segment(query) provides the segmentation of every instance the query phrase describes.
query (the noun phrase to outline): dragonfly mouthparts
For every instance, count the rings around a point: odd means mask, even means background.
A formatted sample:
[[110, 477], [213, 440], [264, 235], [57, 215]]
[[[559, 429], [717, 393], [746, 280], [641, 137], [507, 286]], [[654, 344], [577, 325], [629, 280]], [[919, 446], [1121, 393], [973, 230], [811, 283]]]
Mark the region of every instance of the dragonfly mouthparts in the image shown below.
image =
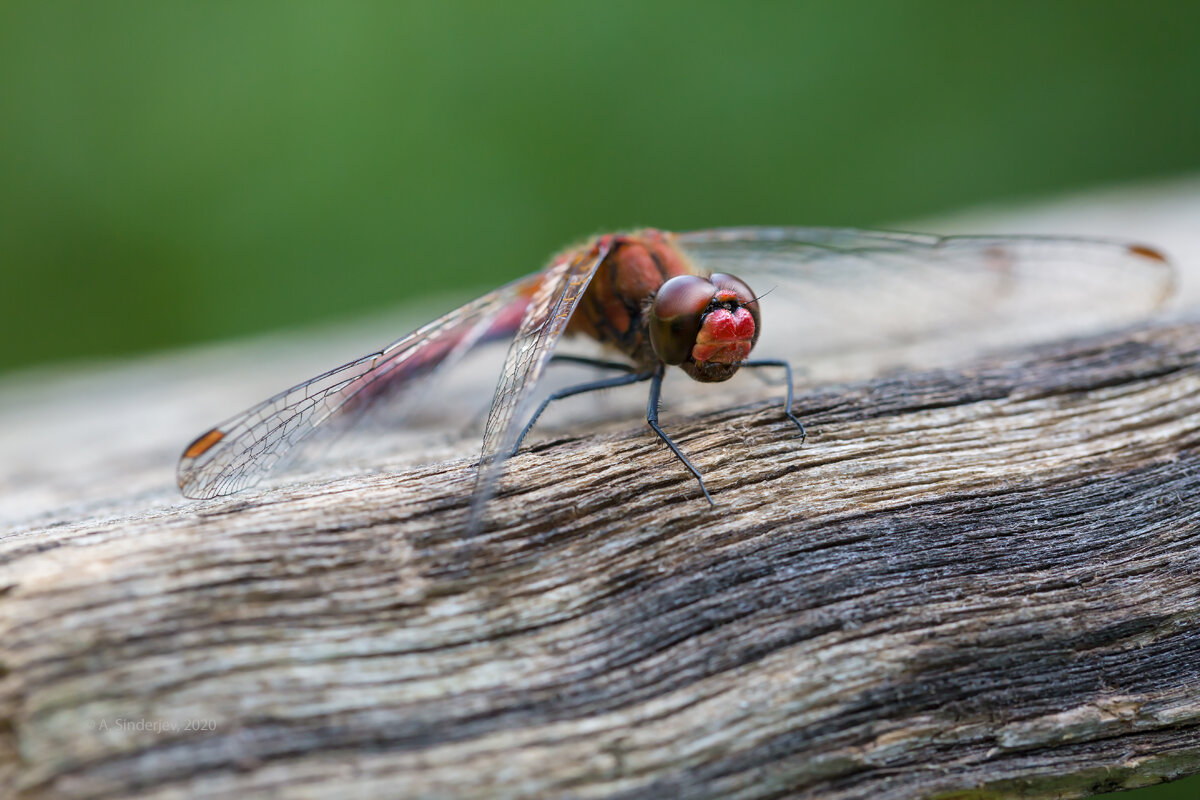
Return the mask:
[[731, 311], [723, 307], [719, 307], [706, 315], [692, 350], [692, 358], [698, 362], [711, 362], [725, 364], [735, 364], [745, 360], [748, 356], [752, 347], [755, 328], [753, 317], [747, 309], [738, 307]]

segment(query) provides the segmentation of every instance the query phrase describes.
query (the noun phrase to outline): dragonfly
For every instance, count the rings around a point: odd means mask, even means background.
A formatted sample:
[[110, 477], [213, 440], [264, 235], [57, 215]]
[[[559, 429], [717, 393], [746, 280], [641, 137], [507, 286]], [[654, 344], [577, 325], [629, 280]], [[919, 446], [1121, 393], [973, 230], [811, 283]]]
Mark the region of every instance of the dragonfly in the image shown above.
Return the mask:
[[[819, 352], [836, 354], [921, 340], [951, 345], [966, 335], [977, 343], [1047, 337], [1128, 323], [1162, 306], [1174, 291], [1175, 275], [1169, 260], [1152, 246], [1109, 239], [1042, 236], [950, 236], [834, 228], [738, 227], [675, 233], [653, 229], [598, 235], [553, 257], [548, 266], [463, 305], [381, 349], [293, 386], [210, 428], [186, 446], [177, 467], [178, 486], [186, 497], [207, 499], [246, 489], [289, 460], [313, 435], [336, 420], [353, 422], [379, 401], [406, 402], [404, 396], [478, 346], [504, 339], [510, 342], [486, 420], [471, 515], [476, 524], [505, 466], [549, 403], [574, 395], [638, 383], [649, 383], [646, 423], [698, 483], [703, 498], [715, 503], [700, 471], [658, 421], [665, 371], [675, 366], [697, 382], [722, 384], [743, 369], [777, 369], [786, 380], [781, 415], [803, 445], [808, 431], [793, 411], [793, 369], [788, 358], [750, 358], [773, 330], [776, 353]], [[583, 364], [609, 372], [611, 376], [568, 387], [539, 400], [535, 388], [553, 362]], [[555, 353], [560, 341], [573, 334], [599, 342], [613, 357], [605, 359]]]

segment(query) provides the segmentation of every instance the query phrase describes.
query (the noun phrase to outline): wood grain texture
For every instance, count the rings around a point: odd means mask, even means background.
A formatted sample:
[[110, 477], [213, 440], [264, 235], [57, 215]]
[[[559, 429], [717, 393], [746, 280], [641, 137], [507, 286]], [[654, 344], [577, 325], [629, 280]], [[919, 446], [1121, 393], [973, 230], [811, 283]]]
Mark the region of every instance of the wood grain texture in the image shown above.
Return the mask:
[[190, 504], [157, 489], [116, 503], [44, 514], [0, 537], [0, 784], [13, 797], [140, 798], [253, 796], [904, 797], [1073, 797], [1200, 772], [1200, 325], [1182, 322], [1043, 347], [954, 369], [901, 374], [804, 393], [796, 405], [811, 434], [802, 447], [773, 400], [668, 422], [678, 441], [705, 474], [719, 506], [710, 509], [664, 446], [639, 425], [551, 438], [515, 457], [481, 535], [461, 535], [474, 473], [469, 457], [312, 481]]

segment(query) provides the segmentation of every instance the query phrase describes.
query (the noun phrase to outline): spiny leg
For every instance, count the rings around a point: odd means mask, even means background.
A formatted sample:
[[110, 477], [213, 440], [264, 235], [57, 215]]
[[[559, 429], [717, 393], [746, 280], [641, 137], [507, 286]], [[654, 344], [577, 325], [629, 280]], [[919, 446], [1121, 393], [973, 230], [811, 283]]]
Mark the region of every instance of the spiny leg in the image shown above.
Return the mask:
[[520, 433], [508, 454], [509, 458], [516, 454], [523, 440], [532, 428], [540, 416], [551, 402], [582, 393], [632, 384], [650, 379], [653, 373], [635, 373], [629, 365], [570, 356], [561, 358], [557, 356], [551, 359], [598, 366], [610, 367], [625, 370], [629, 373], [612, 378], [575, 385], [556, 392], [546, 398], [532, 415]]
[[[555, 354], [550, 358], [550, 363], [571, 363], [603, 369], [611, 369], [629, 373], [636, 372], [635, 367], [627, 363], [593, 358], [568, 354]], [[510, 457], [516, 453], [522, 440], [531, 429], [536, 420], [545, 409], [553, 398], [549, 398], [540, 405], [527, 424], [518, 438], [515, 446], [504, 457]], [[472, 424], [479, 425], [482, 418], [486, 418], [487, 412], [486, 407]]]
[[631, 373], [636, 372], [636, 368], [632, 364], [569, 354], [555, 354], [550, 359], [551, 363], [570, 363], [599, 368], [616, 370]]
[[804, 425], [792, 412], [793, 396], [793, 383], [792, 370], [788, 361], [781, 360], [752, 360], [743, 362], [740, 367], [780, 367], [785, 370], [787, 390], [785, 408], [785, 415], [794, 422], [799, 429], [802, 443], [806, 440], [806, 433]]
[[696, 478], [705, 497], [711, 505], [715, 505], [705, 485], [703, 478], [697, 469], [662, 429], [658, 423], [658, 409], [664, 370], [664, 366], [660, 364], [650, 376], [651, 382], [649, 400], [647, 410], [647, 422], [657, 434], [692, 473]]

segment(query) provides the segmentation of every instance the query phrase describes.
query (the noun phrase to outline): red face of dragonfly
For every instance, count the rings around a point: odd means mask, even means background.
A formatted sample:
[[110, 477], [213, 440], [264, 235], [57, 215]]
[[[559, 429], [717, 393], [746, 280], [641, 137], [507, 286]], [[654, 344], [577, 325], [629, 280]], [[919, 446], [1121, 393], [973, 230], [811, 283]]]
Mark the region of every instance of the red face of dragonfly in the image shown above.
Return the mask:
[[759, 336], [760, 322], [758, 303], [750, 289], [743, 281], [731, 275], [717, 272], [708, 278], [692, 275], [677, 276], [665, 282], [656, 294], [650, 310], [649, 327], [651, 344], [657, 356], [665, 363], [679, 366], [694, 379], [705, 382], [728, 380], [748, 357]]

